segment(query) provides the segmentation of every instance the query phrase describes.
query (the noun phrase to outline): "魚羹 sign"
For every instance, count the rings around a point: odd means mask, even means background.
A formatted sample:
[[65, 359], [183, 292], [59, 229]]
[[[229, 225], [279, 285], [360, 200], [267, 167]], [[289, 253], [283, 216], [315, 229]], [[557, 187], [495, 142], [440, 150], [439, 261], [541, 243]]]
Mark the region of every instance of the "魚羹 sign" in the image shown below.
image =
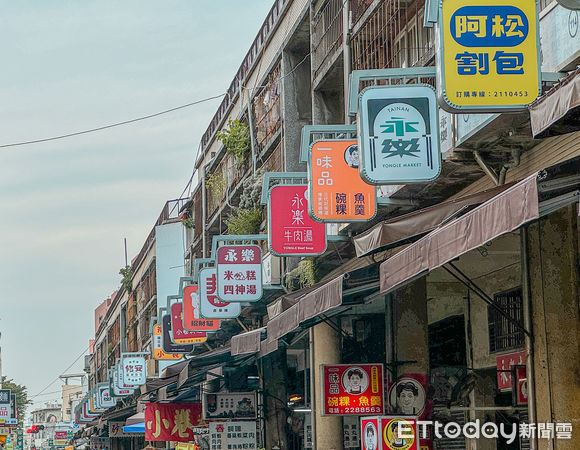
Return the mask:
[[308, 189], [308, 185], [279, 185], [273, 187], [270, 191], [268, 206], [268, 240], [271, 251], [276, 255], [285, 256], [309, 256], [322, 254], [326, 249], [326, 226], [322, 223], [316, 222], [308, 215], [308, 203], [305, 195]]
[[207, 341], [207, 336], [205, 332], [199, 331], [192, 331], [184, 329], [184, 316], [183, 311], [184, 305], [181, 301], [170, 305], [172, 324], [171, 333], [173, 342], [177, 344], [193, 344], [202, 343]]
[[439, 176], [441, 169], [441, 159], [439, 143], [438, 110], [435, 93], [431, 86], [423, 85], [403, 86], [374, 86], [364, 89], [359, 98], [359, 145], [361, 158], [360, 175], [366, 182], [373, 184], [400, 184], [431, 181]]
[[147, 403], [145, 410], [145, 440], [150, 441], [166, 441], [189, 442], [194, 440], [194, 427], [200, 424], [201, 416], [201, 403], [173, 403], [169, 404], [157, 403]]
[[376, 215], [376, 196], [375, 187], [370, 185], [363, 181], [359, 174], [359, 149], [357, 141], [347, 140], [330, 140], [326, 141], [317, 141], [312, 144], [308, 161], [309, 191], [308, 211], [313, 220], [324, 222], [349, 222], [368, 221]]
[[471, 111], [486, 112], [499, 112], [507, 110], [523, 110], [536, 99], [540, 92], [541, 82], [537, 2], [533, 0], [447, 0], [440, 2], [439, 21], [438, 84], [440, 105], [451, 112]]
[[384, 410], [383, 364], [360, 364], [358, 365], [322, 365], [323, 415], [361, 415], [382, 414]]
[[152, 350], [153, 358], [157, 360], [178, 360], [183, 357], [183, 353], [166, 353], [163, 349], [163, 330], [161, 324], [155, 324], [153, 328], [152, 345]]
[[201, 317], [200, 312], [201, 307], [200, 302], [199, 289], [197, 285], [193, 285], [191, 286], [185, 286], [183, 293], [183, 305], [184, 310], [183, 321], [183, 326], [186, 330], [195, 331], [214, 332], [218, 330], [220, 326], [220, 319], [206, 319]]
[[216, 268], [202, 268], [199, 273], [199, 291], [200, 309], [201, 317], [207, 319], [222, 319], [235, 318], [239, 316], [241, 312], [241, 304], [238, 302], [228, 303], [220, 301], [217, 296], [217, 283]]
[[146, 383], [147, 375], [146, 362], [145, 357], [128, 354], [121, 354], [121, 362], [123, 378], [123, 382], [125, 385], [136, 386], [140, 386]]
[[255, 245], [226, 245], [217, 249], [217, 295], [219, 299], [225, 302], [254, 302], [260, 300], [263, 294], [262, 279], [261, 250], [259, 246]]

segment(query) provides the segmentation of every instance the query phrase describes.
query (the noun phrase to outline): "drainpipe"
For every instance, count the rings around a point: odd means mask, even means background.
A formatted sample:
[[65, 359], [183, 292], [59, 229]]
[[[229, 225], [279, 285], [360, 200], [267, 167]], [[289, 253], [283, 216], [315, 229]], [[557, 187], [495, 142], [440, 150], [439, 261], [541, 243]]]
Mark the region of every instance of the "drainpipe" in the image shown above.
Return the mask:
[[350, 36], [350, 22], [351, 18], [350, 9], [350, 0], [345, 0], [343, 6], [343, 55], [344, 77], [344, 94], [345, 116], [345, 124], [350, 124], [351, 120], [348, 111], [350, 88], [351, 61]]
[[487, 165], [487, 164], [483, 159], [480, 154], [479, 151], [473, 151], [474, 158], [477, 163], [484, 172], [486, 174], [491, 178], [496, 185], [499, 185], [499, 178], [494, 169]]
[[506, 175], [508, 170], [515, 167], [519, 166], [520, 162], [521, 151], [518, 149], [513, 149], [511, 153], [512, 153], [512, 162], [504, 164], [500, 172], [498, 182], [499, 180], [499, 185], [505, 184]]
[[308, 331], [309, 335], [309, 355], [310, 377], [310, 391], [311, 421], [312, 443], [312, 449], [317, 449], [316, 436], [316, 399], [315, 390], [316, 388], [314, 378], [314, 335], [314, 331], [311, 326]]
[[[531, 336], [525, 333], [525, 344], [527, 357], [526, 364], [528, 392], [528, 413], [529, 423], [537, 423], [536, 418], [535, 376], [533, 338], [533, 314], [532, 301], [530, 287], [530, 278], [528, 236], [528, 225], [521, 228], [520, 238], [521, 258], [522, 283], [524, 327], [530, 332]], [[535, 435], [530, 441], [530, 450], [537, 450], [538, 444]]]
[[207, 164], [203, 166], [202, 173], [202, 250], [203, 258], [207, 258], [207, 243], [206, 228], [207, 203], [206, 180], [206, 174]]

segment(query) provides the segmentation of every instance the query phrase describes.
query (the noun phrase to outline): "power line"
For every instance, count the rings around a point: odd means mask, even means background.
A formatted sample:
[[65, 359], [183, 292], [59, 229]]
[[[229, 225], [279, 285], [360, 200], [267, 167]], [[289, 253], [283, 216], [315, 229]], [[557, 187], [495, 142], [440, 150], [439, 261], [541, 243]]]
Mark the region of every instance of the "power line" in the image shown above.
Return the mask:
[[12, 147], [32, 144], [58, 140], [80, 135], [96, 132], [148, 119], [186, 108], [202, 103], [227, 95], [224, 93], [186, 104], [155, 113], [124, 121], [98, 127], [86, 130], [60, 135], [47, 138], [33, 140], [0, 145], [0, 148]]
[[[62, 371], [61, 372], [61, 373], [65, 373], [80, 359], [84, 356], [89, 349], [91, 347], [87, 347], [67, 368]], [[57, 377], [42, 390], [38, 393], [33, 396], [32, 396], [28, 399], [31, 400], [39, 396], [44, 393], [47, 389], [60, 379], [60, 377]]]

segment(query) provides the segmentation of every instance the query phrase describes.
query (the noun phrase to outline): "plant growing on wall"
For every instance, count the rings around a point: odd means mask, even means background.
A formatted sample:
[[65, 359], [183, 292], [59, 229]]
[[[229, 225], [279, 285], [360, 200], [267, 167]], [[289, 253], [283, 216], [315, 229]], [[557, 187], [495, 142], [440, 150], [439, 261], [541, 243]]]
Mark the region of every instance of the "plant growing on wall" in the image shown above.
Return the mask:
[[205, 182], [206, 190], [211, 192], [211, 194], [219, 198], [223, 196], [226, 186], [226, 181], [221, 171], [213, 174], [207, 174]]
[[239, 207], [240, 209], [261, 208], [261, 197], [264, 174], [263, 168], [260, 168], [251, 176], [245, 179], [242, 184], [243, 190], [240, 198]]
[[195, 221], [193, 217], [187, 217], [183, 219], [182, 218], [182, 223], [186, 228], [191, 229], [195, 228]]
[[228, 230], [228, 234], [233, 235], [239, 235], [256, 234], [260, 231], [260, 227], [262, 222], [262, 213], [261, 208], [252, 208], [248, 209], [237, 209], [228, 219], [226, 223]]
[[122, 277], [121, 285], [122, 283], [122, 285], [128, 293], [132, 293], [132, 280], [133, 272], [132, 268], [129, 265], [125, 267], [120, 269], [119, 273]]
[[250, 131], [248, 127], [245, 123], [238, 120], [229, 120], [226, 128], [217, 133], [217, 137], [223, 144], [227, 152], [235, 157], [237, 165], [240, 166], [246, 162], [250, 149]]
[[306, 258], [301, 261], [296, 268], [287, 273], [285, 280], [286, 287], [291, 291], [312, 286], [317, 282], [317, 278], [316, 263], [314, 258]]

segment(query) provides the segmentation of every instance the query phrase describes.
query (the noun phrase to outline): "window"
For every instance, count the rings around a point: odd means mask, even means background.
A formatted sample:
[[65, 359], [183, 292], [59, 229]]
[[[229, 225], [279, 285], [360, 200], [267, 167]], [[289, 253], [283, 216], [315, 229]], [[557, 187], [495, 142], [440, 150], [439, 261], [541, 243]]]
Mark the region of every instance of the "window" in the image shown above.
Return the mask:
[[513, 322], [515, 321], [523, 326], [523, 300], [521, 286], [504, 292], [499, 293], [494, 295], [494, 302], [514, 321], [510, 321], [491, 306], [488, 306], [489, 346], [490, 353], [493, 353], [522, 348], [524, 344], [524, 332]]

